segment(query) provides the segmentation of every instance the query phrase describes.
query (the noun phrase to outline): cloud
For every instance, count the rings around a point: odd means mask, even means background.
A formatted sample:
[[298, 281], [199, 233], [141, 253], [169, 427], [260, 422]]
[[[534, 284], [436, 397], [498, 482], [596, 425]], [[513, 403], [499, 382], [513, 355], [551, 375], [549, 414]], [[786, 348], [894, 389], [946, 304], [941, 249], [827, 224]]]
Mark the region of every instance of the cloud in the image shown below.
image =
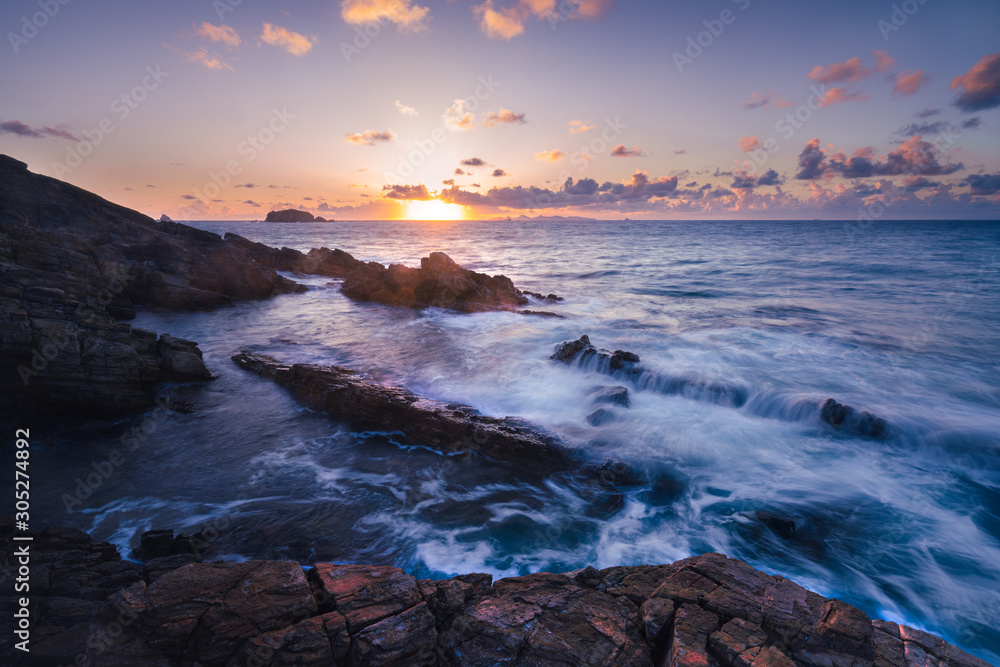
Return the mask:
[[434, 198], [428, 191], [425, 185], [422, 184], [418, 185], [388, 185], [383, 187], [382, 192], [382, 196], [389, 199], [406, 200], [417, 200], [426, 201]]
[[805, 147], [798, 157], [799, 171], [794, 178], [801, 180], [812, 180], [821, 177], [825, 173], [826, 167], [825, 161], [826, 155], [819, 146], [819, 138], [814, 138], [806, 143]]
[[197, 63], [209, 69], [218, 70], [233, 70], [232, 65], [223, 61], [221, 55], [217, 53], [208, 51], [205, 47], [201, 47], [192, 52], [186, 52], [175, 48], [167, 44], [163, 45], [177, 52], [185, 61]]
[[408, 30], [418, 32], [424, 30], [430, 15], [430, 8], [417, 5], [411, 0], [342, 0], [341, 5], [341, 16], [346, 23], [353, 25], [361, 25], [373, 23], [380, 23], [384, 21], [395, 23], [399, 29]]
[[463, 166], [472, 167], [481, 167], [487, 164], [485, 161], [478, 157], [472, 157], [474, 158], [464, 159], [459, 163]]
[[961, 127], [964, 129], [969, 129], [978, 128], [981, 124], [981, 119], [978, 115], [967, 119], [962, 122]]
[[34, 128], [18, 120], [4, 121], [0, 123], [0, 134], [13, 134], [19, 136], [31, 138], [42, 138], [49, 136], [67, 139], [75, 141], [79, 139], [67, 130], [59, 127], [50, 127]]
[[869, 99], [868, 95], [862, 93], [850, 92], [840, 86], [827, 90], [819, 101], [820, 107], [827, 107], [837, 103], [841, 103], [853, 101], [864, 101]]
[[285, 49], [289, 53], [295, 56], [299, 57], [303, 56], [311, 50], [313, 43], [308, 38], [303, 35], [272, 24], [264, 22], [263, 30], [259, 38], [265, 43]]
[[399, 111], [400, 115], [414, 116], [419, 116], [419, 111], [414, 108], [404, 105], [400, 100], [396, 100], [394, 104]]
[[593, 125], [583, 121], [575, 120], [569, 121], [569, 131], [573, 134], [578, 134], [588, 132], [597, 129], [598, 125]]
[[970, 194], [978, 196], [985, 196], [994, 195], [1000, 192], [1000, 173], [995, 174], [979, 174], [969, 175], [961, 181], [961, 185], [970, 187]]
[[614, 0], [529, 0], [517, 0], [505, 7], [497, 8], [492, 0], [486, 0], [481, 4], [473, 7], [473, 11], [479, 22], [481, 30], [491, 39], [508, 40], [523, 34], [526, 21], [533, 19], [547, 19], [554, 29], [557, 22], [569, 19], [598, 19], [614, 4]]
[[749, 152], [760, 148], [761, 144], [758, 137], [755, 135], [747, 135], [739, 140], [739, 146], [743, 152]]
[[183, 194], [185, 195], [181, 195], [181, 198], [187, 200], [195, 200], [199, 199], [196, 196], [188, 194]]
[[916, 114], [918, 118], [927, 118], [941, 113], [941, 109], [932, 109], [928, 108], [921, 111]]
[[238, 47], [243, 42], [235, 29], [227, 25], [222, 25], [216, 26], [207, 22], [203, 22], [200, 26], [196, 27], [195, 34], [215, 42], [219, 42], [230, 48]]
[[513, 111], [503, 108], [496, 112], [487, 112], [484, 122], [485, 127], [493, 127], [498, 124], [524, 124], [527, 122], [524, 113], [514, 113]]
[[740, 106], [741, 109], [757, 109], [784, 108], [794, 106], [794, 103], [771, 91], [768, 91], [762, 95], [754, 92], [749, 99]]
[[968, 72], [953, 79], [951, 83], [951, 89], [961, 88], [962, 90], [954, 104], [964, 111], [969, 112], [987, 109], [1000, 106], [1000, 51], [982, 57]]
[[374, 146], [378, 143], [390, 142], [395, 140], [396, 136], [391, 130], [383, 131], [366, 130], [362, 133], [353, 133], [345, 136], [345, 142], [352, 143], [358, 145]]
[[492, 176], [497, 178], [502, 177], [508, 176], [508, 174], [503, 169], [497, 168], [492, 172]]
[[459, 168], [456, 168], [454, 172], [454, 175], [462, 176], [467, 174], [466, 173], [463, 169]]
[[851, 58], [843, 63], [835, 63], [825, 67], [818, 65], [811, 70], [807, 77], [812, 80], [826, 84], [858, 82], [877, 72], [887, 72], [894, 60], [883, 51], [876, 50], [872, 52], [876, 59], [876, 65], [871, 68], [865, 68], [858, 57]]
[[933, 122], [920, 122], [910, 123], [904, 126], [897, 131], [898, 134], [908, 138], [914, 135], [926, 135], [939, 133], [952, 126], [947, 121], [935, 121]]
[[938, 182], [930, 180], [922, 176], [908, 176], [904, 181], [904, 187], [909, 191], [915, 191], [935, 187], [942, 185]]
[[633, 149], [629, 149], [623, 144], [619, 144], [611, 151], [611, 156], [624, 158], [631, 157], [639, 157], [643, 155], [642, 151], [637, 145]]
[[687, 154], [687, 150], [685, 149], [675, 149], [673, 152], [674, 155], [682, 155]]
[[479, 22], [481, 30], [491, 39], [504, 40], [509, 40], [524, 32], [524, 18], [518, 10], [519, 5], [498, 11], [494, 7], [492, 0], [487, 0], [482, 5], [478, 5], [473, 8]]
[[777, 186], [783, 184], [783, 179], [774, 169], [770, 169], [759, 177], [753, 176], [744, 171], [737, 172], [734, 176], [734, 180], [730, 187], [732, 189], [749, 190], [759, 186]]
[[920, 87], [929, 82], [929, 77], [921, 70], [911, 70], [897, 73], [894, 84], [893, 93], [898, 96], [907, 96], [916, 93]]
[[871, 146], [859, 148], [850, 158], [841, 152], [828, 157], [819, 145], [819, 139], [809, 140], [799, 156], [799, 171], [795, 177], [800, 180], [814, 180], [830, 174], [838, 174], [845, 178], [864, 178], [868, 177], [906, 175], [936, 176], [952, 174], [964, 168], [962, 163], [940, 163], [933, 145], [916, 135], [901, 144], [882, 159], [876, 159], [874, 150]]
[[453, 179], [447, 179], [442, 181], [443, 186], [444, 185], [451, 186], [455, 185], [455, 180]]
[[456, 99], [452, 105], [444, 112], [444, 121], [447, 127], [454, 131], [464, 131], [476, 128], [474, 113], [465, 110], [465, 100], [461, 99]]
[[565, 154], [558, 150], [552, 150], [548, 151], [542, 151], [535, 154], [535, 159], [539, 161], [550, 162], [555, 162], [564, 158]]

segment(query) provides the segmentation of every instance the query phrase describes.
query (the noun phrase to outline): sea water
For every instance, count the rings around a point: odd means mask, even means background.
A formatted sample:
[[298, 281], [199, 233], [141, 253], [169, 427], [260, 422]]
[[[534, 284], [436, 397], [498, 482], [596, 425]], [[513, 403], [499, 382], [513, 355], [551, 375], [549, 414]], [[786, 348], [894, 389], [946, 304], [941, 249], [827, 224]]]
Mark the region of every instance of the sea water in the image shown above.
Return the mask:
[[[995, 663], [1000, 657], [1000, 224], [976, 222], [794, 222], [790, 221], [472, 222], [283, 223], [199, 222], [196, 226], [222, 234], [232, 232], [273, 246], [341, 248], [362, 260], [416, 266], [429, 252], [444, 251], [466, 269], [509, 276], [520, 289], [562, 295], [564, 302], [529, 305], [564, 316], [550, 319], [507, 312], [464, 315], [431, 308], [422, 312], [351, 302], [331, 278], [295, 276], [309, 291], [197, 314], [141, 311], [132, 325], [195, 340], [218, 379], [210, 383], [167, 386], [164, 396], [193, 403], [193, 413], [152, 411], [98, 427], [68, 423], [39, 444], [32, 463], [40, 483], [32, 498], [52, 523], [75, 525], [130, 552], [142, 530], [207, 531], [206, 558], [263, 558], [391, 564], [424, 578], [478, 571], [503, 576], [595, 566], [667, 562], [707, 551], [722, 552], [888, 619], [930, 630]], [[576, 446], [597, 465], [608, 458], [626, 462], [649, 481], [637, 487], [613, 490], [582, 473], [538, 474], [529, 465], [497, 466], [473, 457], [443, 457], [391, 433], [361, 432], [299, 406], [286, 390], [236, 367], [229, 357], [246, 348], [286, 361], [342, 365], [436, 399], [466, 403], [491, 416], [522, 416]], [[548, 360], [557, 345], [585, 334], [600, 348], [630, 350], [642, 358], [643, 378], [620, 378]], [[820, 421], [819, 404], [830, 398], [888, 420], [891, 436], [875, 440], [841, 432]], [[594, 387], [627, 385], [632, 403], [600, 427], [588, 424]], [[135, 428], [141, 429], [123, 458], [93, 489], [78, 487]]]

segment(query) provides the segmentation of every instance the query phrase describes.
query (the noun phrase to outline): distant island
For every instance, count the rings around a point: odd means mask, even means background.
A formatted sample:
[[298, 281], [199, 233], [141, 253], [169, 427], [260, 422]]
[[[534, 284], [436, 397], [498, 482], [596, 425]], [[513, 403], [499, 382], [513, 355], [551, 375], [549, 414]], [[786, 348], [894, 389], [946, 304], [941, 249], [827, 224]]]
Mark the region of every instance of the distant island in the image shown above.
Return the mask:
[[293, 209], [287, 209], [280, 211], [270, 211], [265, 218], [265, 222], [334, 222], [334, 220], [327, 220], [321, 217], [314, 217], [310, 212]]
[[494, 220], [503, 221], [534, 221], [549, 222], [572, 221], [595, 221], [598, 219], [579, 216], [537, 216], [533, 217], [521, 214], [515, 218], [507, 217], [499, 217]]

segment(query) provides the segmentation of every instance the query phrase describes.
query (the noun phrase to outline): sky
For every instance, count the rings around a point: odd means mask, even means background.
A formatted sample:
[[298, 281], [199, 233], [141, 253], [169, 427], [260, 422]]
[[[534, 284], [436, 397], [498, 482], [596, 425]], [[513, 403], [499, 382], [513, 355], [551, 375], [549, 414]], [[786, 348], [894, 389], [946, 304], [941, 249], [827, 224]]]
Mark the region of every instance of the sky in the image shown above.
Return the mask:
[[1000, 3], [990, 0], [846, 0], [841, 2], [737, 0], [686, 2], [627, 0], [333, 0], [327, 1], [191, 0], [157, 3], [111, 0], [6, 0], [0, 9], [0, 152], [26, 162], [32, 171], [56, 177], [151, 215], [185, 219], [263, 219], [269, 210], [296, 208], [330, 219], [485, 219], [568, 215], [604, 219], [1000, 219]]

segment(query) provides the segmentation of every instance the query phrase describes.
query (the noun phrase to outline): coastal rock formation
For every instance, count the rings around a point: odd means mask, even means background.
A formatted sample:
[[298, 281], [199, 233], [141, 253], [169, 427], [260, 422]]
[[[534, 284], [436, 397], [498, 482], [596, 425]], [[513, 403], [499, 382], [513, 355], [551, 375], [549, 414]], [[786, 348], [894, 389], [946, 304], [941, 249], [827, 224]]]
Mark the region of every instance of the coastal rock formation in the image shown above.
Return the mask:
[[7, 402], [18, 399], [60, 409], [113, 412], [150, 405], [156, 382], [210, 378], [195, 344], [133, 329], [120, 321], [134, 317], [134, 305], [181, 310], [212, 308], [237, 300], [258, 299], [306, 288], [278, 275], [274, 268], [255, 262], [247, 250], [214, 234], [169, 221], [159, 222], [63, 182], [28, 172], [25, 163], [0, 155], [0, 393]]
[[402, 387], [381, 385], [365, 380], [354, 371], [342, 367], [301, 364], [287, 365], [265, 355], [244, 352], [232, 358], [239, 366], [290, 389], [299, 401], [308, 407], [325, 412], [358, 427], [385, 432], [403, 432], [409, 444], [427, 447], [447, 454], [473, 452], [493, 460], [531, 466], [539, 470], [548, 471], [570, 468], [575, 458], [566, 446], [524, 421], [513, 417], [498, 418], [482, 415], [469, 406], [438, 401], [416, 395]]
[[314, 222], [318, 220], [309, 212], [293, 209], [287, 209], [279, 211], [270, 211], [265, 218], [265, 222]]
[[500, 275], [491, 277], [462, 268], [444, 253], [435, 252], [421, 260], [421, 268], [415, 269], [392, 263], [388, 268], [374, 261], [350, 272], [343, 283], [342, 292], [351, 299], [412, 308], [438, 307], [467, 313], [497, 310], [513, 310], [530, 303], [507, 277]]
[[890, 431], [889, 425], [885, 419], [876, 416], [866, 411], [860, 411], [848, 405], [841, 404], [830, 397], [821, 405], [820, 420], [833, 426], [836, 430], [871, 438], [880, 439], [887, 437]]
[[333, 278], [343, 279], [352, 271], [365, 268], [366, 264], [340, 249], [331, 250], [327, 248], [312, 249], [307, 253], [285, 247], [279, 249], [249, 240], [233, 233], [227, 233], [224, 239], [247, 250], [255, 261], [277, 270], [305, 274], [320, 275]]
[[[708, 666], [733, 667], [875, 665], [879, 667], [989, 667], [987, 663], [926, 632], [869, 617], [841, 600], [827, 599], [781, 577], [765, 574], [738, 560], [710, 553], [663, 565], [645, 565], [535, 574], [492, 581], [490, 574], [467, 574], [444, 580], [420, 580], [393, 566], [319, 563], [307, 569], [290, 561], [189, 562], [162, 569], [121, 561], [117, 549], [72, 529], [49, 529], [32, 537], [32, 665], [86, 664], [101, 667], [203, 665], [207, 667], [298, 665], [302, 666], [441, 665]], [[15, 601], [8, 590], [0, 600], [3, 612], [0, 652], [13, 656]], [[0, 544], [8, 557], [15, 548], [9, 520], [0, 522]]]

